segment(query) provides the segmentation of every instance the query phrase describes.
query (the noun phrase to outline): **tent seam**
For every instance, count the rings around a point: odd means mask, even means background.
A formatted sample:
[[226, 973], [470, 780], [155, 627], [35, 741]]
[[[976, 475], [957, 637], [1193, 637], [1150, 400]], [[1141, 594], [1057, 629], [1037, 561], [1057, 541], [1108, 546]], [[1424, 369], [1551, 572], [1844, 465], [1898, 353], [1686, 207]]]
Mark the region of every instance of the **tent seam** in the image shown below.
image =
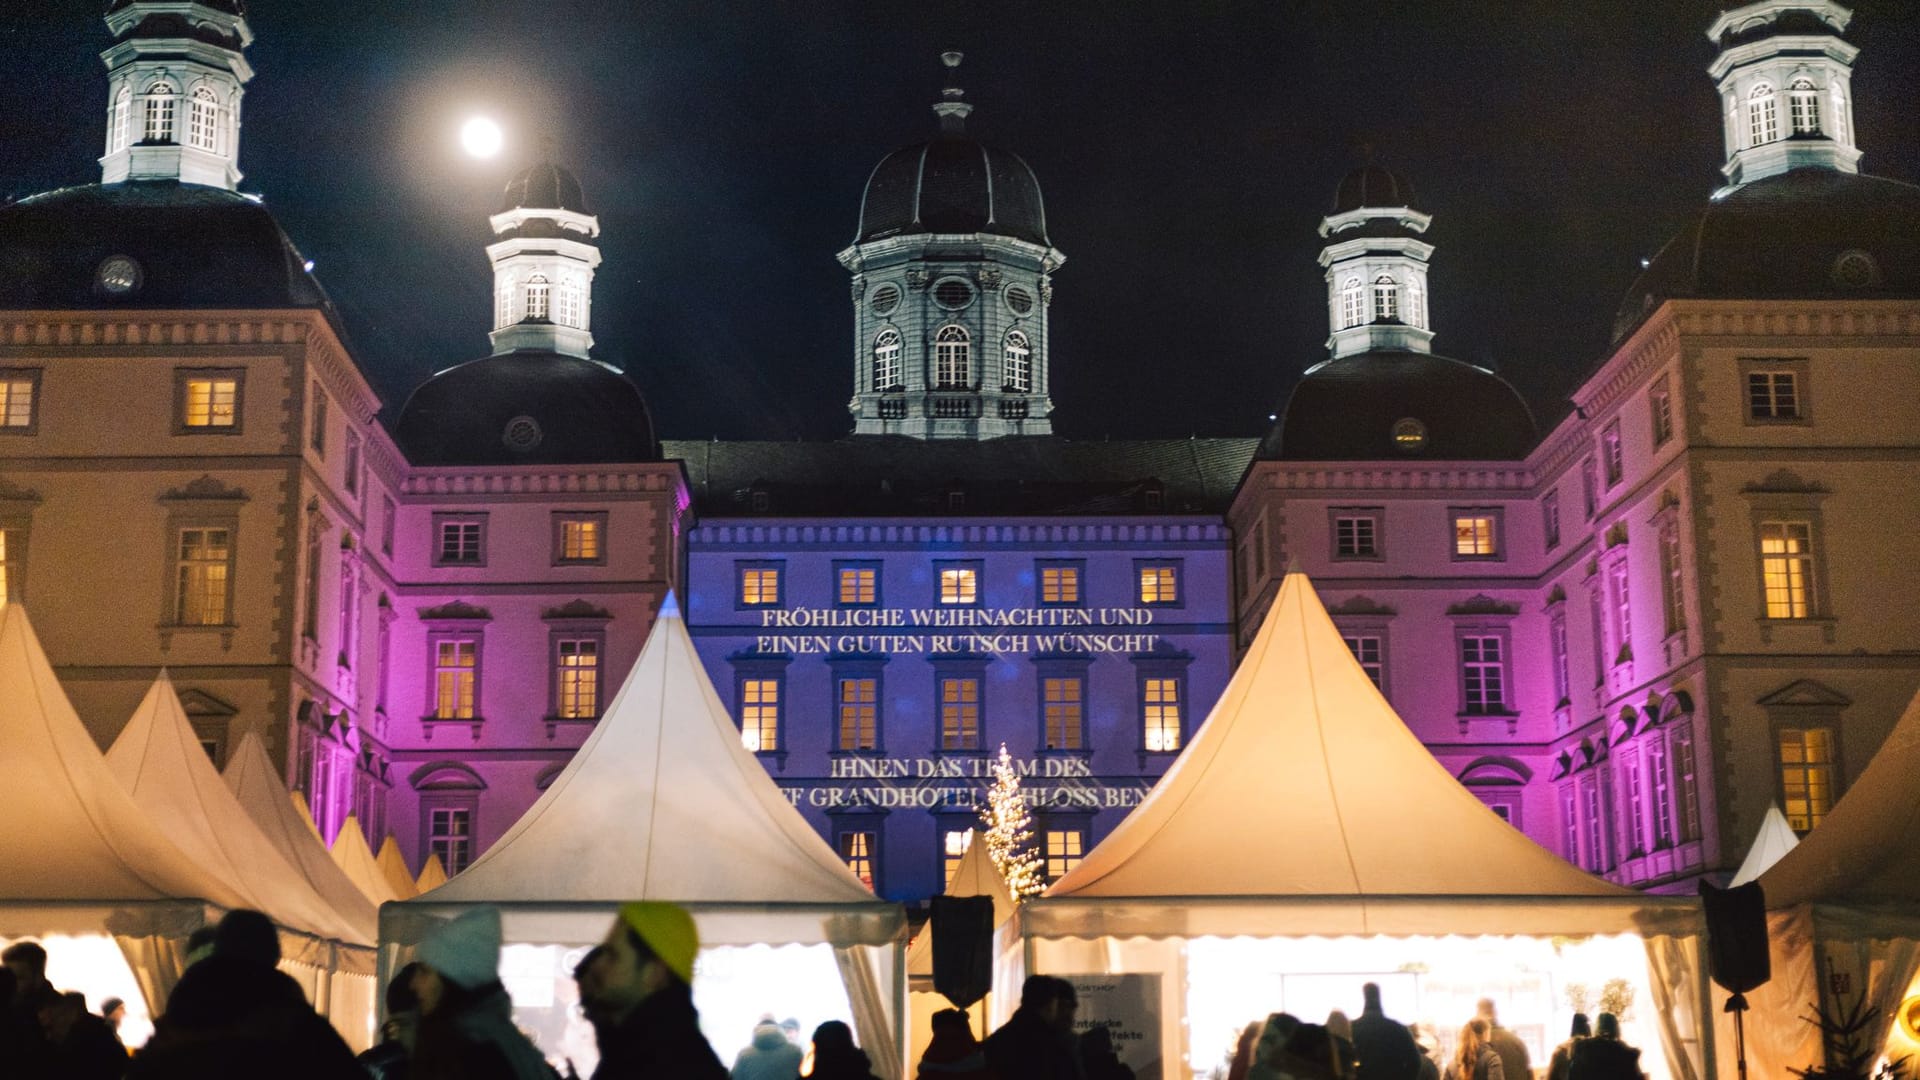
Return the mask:
[[[1314, 724], [1316, 739], [1320, 745], [1323, 771], [1326, 777], [1330, 804], [1334, 814], [1336, 828], [1341, 841], [1360, 912], [1362, 930], [1367, 931], [1370, 925], [1366, 892], [1361, 882], [1349, 838], [1338, 791], [1333, 782], [1333, 766], [1329, 756], [1325, 732], [1325, 712], [1320, 706], [1313, 657], [1309, 654], [1305, 673], [1309, 699], [1313, 701]], [[1306, 606], [1303, 602], [1298, 607], [1298, 619], [1303, 644], [1310, 650], [1313, 644], [1306, 632]]]

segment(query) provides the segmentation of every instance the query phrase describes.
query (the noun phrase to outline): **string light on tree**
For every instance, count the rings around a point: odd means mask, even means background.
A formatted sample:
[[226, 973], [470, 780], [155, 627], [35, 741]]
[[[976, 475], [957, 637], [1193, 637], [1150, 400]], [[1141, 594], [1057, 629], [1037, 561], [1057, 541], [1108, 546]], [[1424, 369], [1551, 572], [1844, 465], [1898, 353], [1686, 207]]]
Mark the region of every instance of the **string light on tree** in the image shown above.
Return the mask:
[[1020, 787], [1019, 774], [1006, 747], [1002, 742], [996, 760], [989, 766], [994, 780], [987, 793], [987, 804], [981, 812], [988, 855], [1017, 903], [1044, 890], [1043, 863], [1034, 843], [1030, 813]]

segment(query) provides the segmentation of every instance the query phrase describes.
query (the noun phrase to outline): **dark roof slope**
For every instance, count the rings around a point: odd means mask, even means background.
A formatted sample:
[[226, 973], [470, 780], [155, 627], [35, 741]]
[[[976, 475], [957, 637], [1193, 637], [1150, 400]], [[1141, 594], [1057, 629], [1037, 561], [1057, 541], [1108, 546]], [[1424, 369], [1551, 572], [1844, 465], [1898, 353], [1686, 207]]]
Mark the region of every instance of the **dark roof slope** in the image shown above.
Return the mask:
[[500, 210], [504, 212], [519, 208], [564, 210], [583, 214], [588, 213], [581, 185], [572, 172], [550, 162], [542, 162], [523, 171], [511, 179], [506, 186]]
[[1413, 187], [1408, 180], [1382, 167], [1367, 165], [1353, 171], [1343, 178], [1337, 190], [1333, 213], [1338, 214], [1364, 208], [1416, 207]]
[[424, 466], [572, 465], [642, 462], [660, 460], [649, 413], [637, 386], [621, 372], [597, 361], [531, 349], [471, 361], [439, 372], [413, 392], [394, 424], [394, 436], [411, 463]]
[[[879, 436], [858, 436], [831, 442], [664, 442], [664, 457], [684, 460], [699, 512], [716, 516], [890, 516], [1030, 514], [1089, 515], [1151, 513], [1223, 513], [1255, 449], [1256, 440], [1222, 438], [1085, 442], [1046, 436], [1017, 436], [975, 442]], [[755, 492], [764, 494], [764, 509], [756, 510]]]
[[870, 177], [864, 193], [856, 242], [917, 233], [983, 233], [1007, 236], [1043, 245], [1048, 244], [1041, 190], [1031, 170], [1017, 155], [982, 144], [959, 132], [946, 132], [930, 141], [898, 149], [882, 159]]
[[[1375, 461], [1405, 458], [1433, 460], [1520, 460], [1538, 440], [1534, 420], [1522, 397], [1499, 376], [1470, 364], [1430, 354], [1402, 351], [1373, 351], [1329, 361], [1309, 371], [1296, 386], [1276, 426], [1262, 442], [1258, 456], [1267, 460]], [[1394, 428], [1403, 419], [1417, 420], [1424, 427], [1425, 443], [1415, 449], [1395, 441]]]

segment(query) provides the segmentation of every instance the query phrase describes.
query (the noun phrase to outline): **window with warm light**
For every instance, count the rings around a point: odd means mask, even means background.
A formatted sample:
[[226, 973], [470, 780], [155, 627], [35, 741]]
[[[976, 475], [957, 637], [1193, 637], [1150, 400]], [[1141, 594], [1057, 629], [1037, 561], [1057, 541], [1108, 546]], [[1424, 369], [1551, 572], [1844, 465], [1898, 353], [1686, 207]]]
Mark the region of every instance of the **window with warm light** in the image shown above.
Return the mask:
[[143, 130], [143, 141], [150, 144], [168, 144], [174, 142], [175, 105], [176, 89], [165, 81], [149, 86], [146, 97]]
[[449, 875], [457, 874], [468, 866], [472, 857], [472, 810], [464, 808], [434, 808], [429, 811], [428, 848], [430, 855], [439, 859]]
[[869, 889], [875, 889], [875, 869], [876, 833], [869, 831], [844, 831], [839, 834], [839, 853], [855, 876]]
[[435, 643], [434, 697], [434, 719], [471, 719], [475, 716], [476, 687], [478, 663], [478, 643], [475, 639], [442, 639]]
[[1803, 419], [1798, 373], [1792, 370], [1754, 370], [1747, 373], [1748, 413], [1750, 419], [1756, 421], [1795, 421]]
[[1783, 810], [1790, 826], [1795, 832], [1804, 834], [1818, 825], [1830, 810], [1834, 795], [1834, 737], [1832, 728], [1782, 728], [1778, 734], [1778, 757]]
[[969, 849], [973, 836], [972, 830], [945, 830], [943, 834], [943, 888], [950, 889], [963, 858]]
[[555, 643], [556, 691], [556, 715], [566, 719], [590, 719], [598, 716], [600, 709], [600, 642], [593, 638], [562, 638]]
[[874, 566], [840, 566], [837, 571], [837, 599], [840, 606], [859, 607], [871, 607], [877, 605], [879, 597], [879, 569]]
[[1376, 689], [1384, 690], [1384, 656], [1382, 638], [1376, 634], [1346, 635], [1342, 638], [1352, 654]]
[[902, 385], [901, 364], [901, 336], [897, 330], [889, 328], [883, 331], [876, 337], [873, 347], [873, 390], [882, 391]]
[[1080, 750], [1085, 748], [1084, 733], [1084, 680], [1080, 677], [1047, 677], [1042, 680], [1044, 734], [1045, 750]]
[[779, 750], [779, 717], [781, 705], [781, 680], [774, 678], [749, 678], [741, 680], [741, 725], [743, 746], [751, 752], [770, 752]]
[[1078, 605], [1081, 601], [1080, 567], [1076, 565], [1043, 565], [1039, 568], [1040, 586], [1040, 600], [1043, 605]]
[[1183, 736], [1180, 680], [1175, 677], [1149, 677], [1141, 680], [1141, 703], [1144, 749], [1150, 752], [1173, 752], [1181, 749]]
[[565, 562], [600, 562], [604, 559], [603, 542], [603, 519], [597, 515], [561, 516], [558, 522], [559, 560]]
[[195, 89], [190, 99], [189, 114], [188, 145], [194, 148], [211, 152], [217, 149], [217, 122], [218, 108], [216, 96], [208, 87], [200, 86]]
[[1463, 686], [1463, 712], [1470, 715], [1503, 713], [1507, 711], [1505, 694], [1506, 678], [1503, 640], [1497, 635], [1467, 635], [1460, 639]]
[[1139, 601], [1146, 605], [1169, 604], [1178, 603], [1180, 599], [1178, 567], [1170, 564], [1143, 564], [1138, 567]]
[[234, 552], [231, 531], [225, 528], [184, 528], [178, 534], [176, 565], [174, 624], [182, 626], [220, 626], [230, 623], [230, 586]]
[[878, 750], [878, 718], [877, 679], [869, 677], [839, 679], [838, 717], [839, 721], [839, 750], [868, 752]]
[[934, 338], [935, 354], [935, 389], [968, 389], [971, 384], [970, 359], [970, 336], [964, 328], [957, 325], [946, 325], [937, 331]]
[[1044, 843], [1047, 878], [1051, 881], [1057, 881], [1080, 864], [1084, 857], [1086, 845], [1086, 834], [1084, 829], [1050, 829], [1045, 830]]
[[781, 571], [779, 567], [749, 565], [739, 567], [739, 602], [742, 607], [763, 607], [776, 606], [781, 603]]
[[40, 375], [38, 369], [0, 369], [0, 434], [33, 434], [37, 429], [37, 393]]
[[1778, 141], [1780, 137], [1776, 97], [1772, 85], [1763, 82], [1755, 85], [1750, 92], [1747, 106], [1749, 147], [1754, 147]]
[[974, 567], [956, 567], [948, 566], [939, 569], [939, 600], [942, 605], [972, 605], [978, 603], [978, 569]]
[[1815, 611], [1813, 534], [1811, 522], [1803, 521], [1765, 521], [1760, 524], [1761, 559], [1766, 617], [1772, 619], [1795, 619], [1811, 617]]
[[981, 680], [973, 677], [950, 677], [940, 679], [941, 703], [941, 750], [946, 751], [980, 750], [981, 704]]
[[180, 386], [180, 428], [190, 431], [230, 431], [238, 428], [240, 381], [238, 376], [189, 373], [183, 376]]
[[1499, 532], [1497, 516], [1483, 512], [1457, 512], [1453, 518], [1454, 545], [1453, 550], [1455, 558], [1475, 558], [1490, 559], [1499, 557]]

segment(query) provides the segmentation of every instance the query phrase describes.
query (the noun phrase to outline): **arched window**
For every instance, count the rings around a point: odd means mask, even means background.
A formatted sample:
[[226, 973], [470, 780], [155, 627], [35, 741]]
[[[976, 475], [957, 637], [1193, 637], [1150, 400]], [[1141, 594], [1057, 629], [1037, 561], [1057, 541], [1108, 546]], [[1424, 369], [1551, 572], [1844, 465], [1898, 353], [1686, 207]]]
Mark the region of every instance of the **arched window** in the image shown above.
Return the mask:
[[1365, 294], [1362, 280], [1357, 276], [1346, 279], [1341, 288], [1341, 310], [1340, 325], [1342, 329], [1359, 325], [1365, 321]]
[[1425, 329], [1428, 325], [1424, 280], [1416, 274], [1410, 278], [1408, 286], [1408, 312], [1407, 321], [1411, 325]]
[[1399, 316], [1399, 285], [1390, 275], [1381, 275], [1373, 281], [1373, 304], [1375, 321], [1397, 320]]
[[195, 89], [190, 99], [188, 144], [194, 148], [214, 152], [218, 147], [216, 138], [218, 109], [216, 97], [208, 87], [200, 86]]
[[1031, 346], [1028, 338], [1022, 331], [1011, 331], [1005, 338], [1005, 376], [1006, 386], [1017, 392], [1032, 392]]
[[1818, 92], [1809, 79], [1802, 78], [1794, 81], [1789, 88], [1790, 115], [1793, 134], [1817, 134], [1821, 131]]
[[1756, 85], [1750, 92], [1748, 103], [1748, 122], [1749, 148], [1780, 140], [1776, 99], [1772, 85], [1764, 82]]
[[902, 385], [901, 370], [901, 336], [897, 330], [889, 328], [883, 331], [876, 337], [872, 352], [872, 390], [883, 391]]
[[158, 82], [148, 89], [145, 110], [143, 130], [143, 142], [166, 144], [174, 142], [174, 125], [176, 89], [166, 82]]
[[548, 319], [550, 308], [550, 283], [544, 275], [535, 275], [529, 279], [527, 286], [526, 319]]
[[112, 153], [127, 149], [130, 133], [130, 120], [132, 97], [130, 86], [123, 84], [115, 97], [110, 117], [108, 153]]
[[496, 328], [502, 328], [512, 323], [512, 298], [513, 294], [511, 281], [503, 277], [497, 285], [496, 306], [495, 318]]
[[584, 328], [584, 296], [580, 281], [573, 275], [564, 276], [561, 284], [558, 322], [566, 326], [576, 328]]
[[963, 327], [950, 324], [941, 328], [935, 335], [935, 389], [965, 389], [970, 387], [970, 336]]

